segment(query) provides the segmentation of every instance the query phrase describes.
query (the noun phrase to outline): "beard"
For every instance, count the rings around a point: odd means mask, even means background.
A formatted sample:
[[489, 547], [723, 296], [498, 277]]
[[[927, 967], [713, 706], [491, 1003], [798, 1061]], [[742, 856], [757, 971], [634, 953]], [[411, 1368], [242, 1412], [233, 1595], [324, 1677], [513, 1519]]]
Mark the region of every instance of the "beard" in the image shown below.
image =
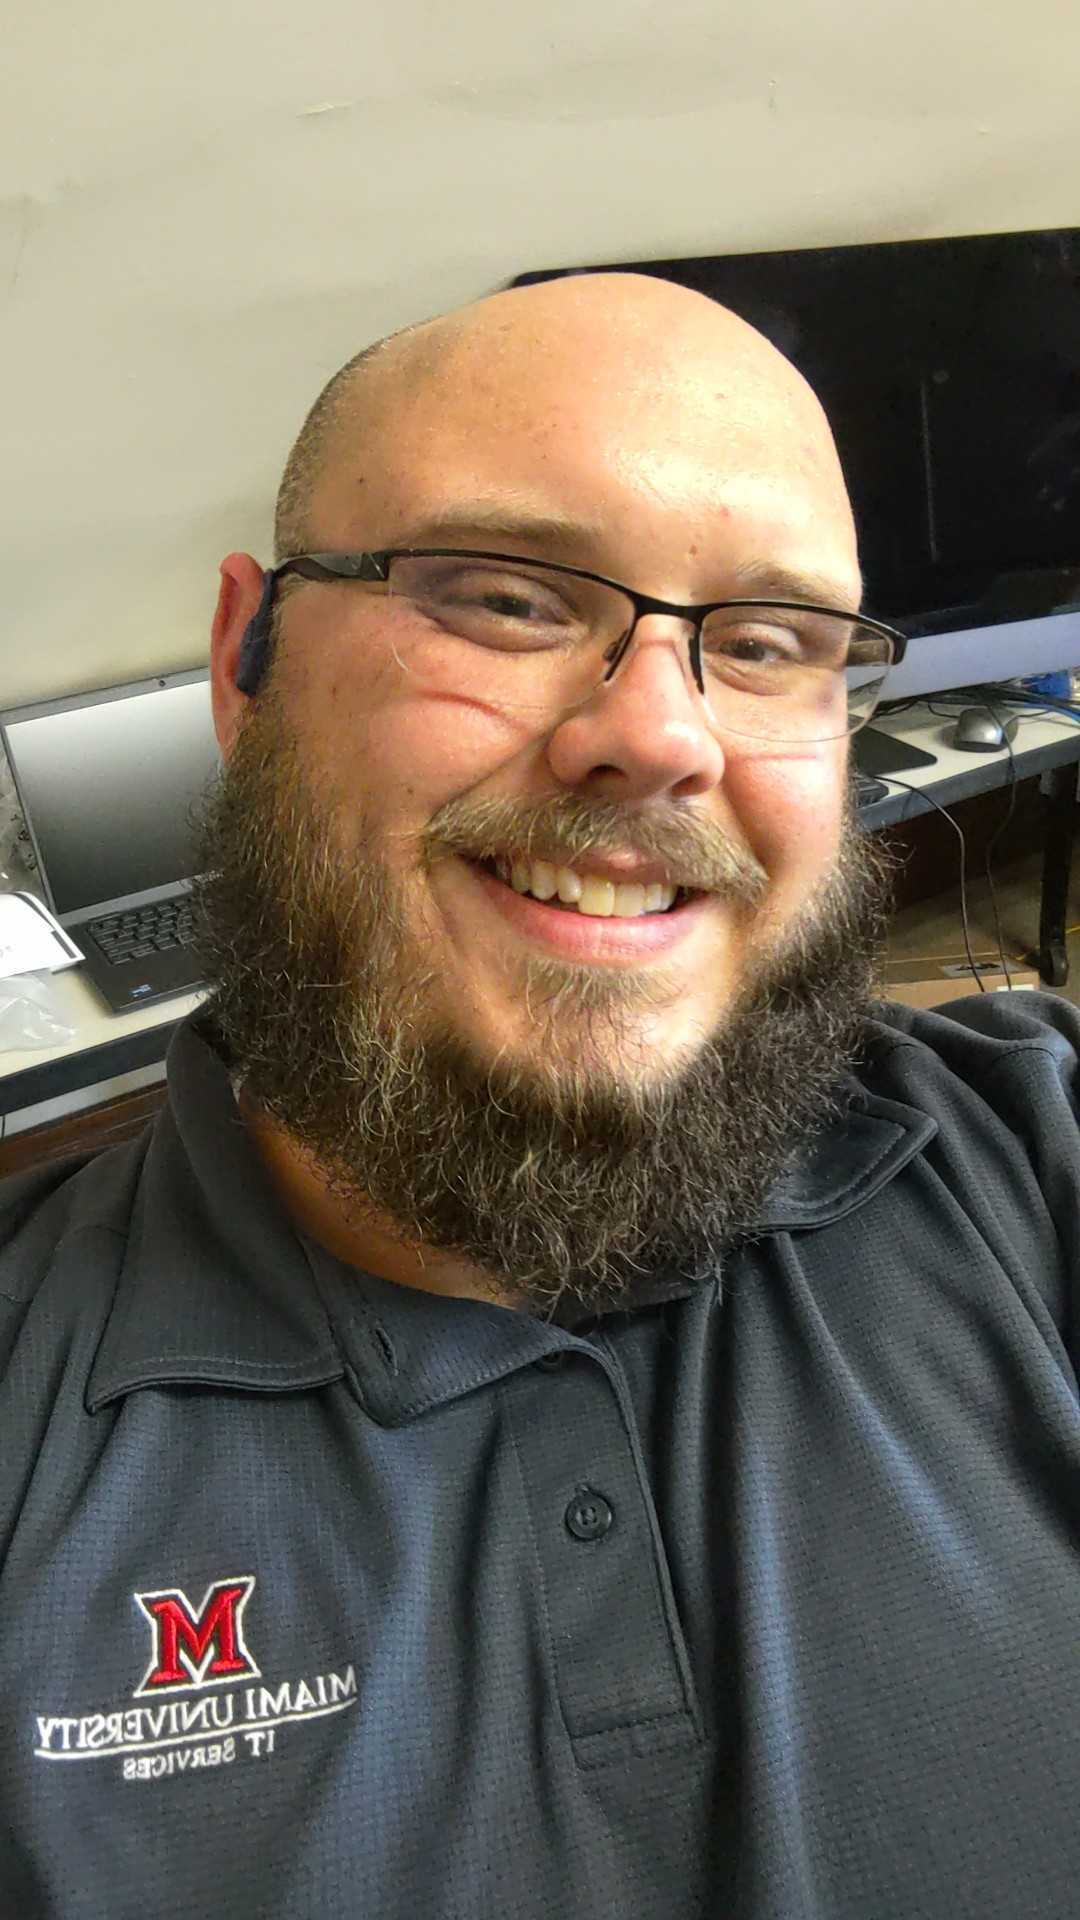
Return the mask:
[[[858, 1053], [886, 928], [892, 860], [856, 824], [850, 787], [839, 856], [798, 919], [747, 946], [742, 978], [717, 1024], [688, 1060], [660, 1062], [641, 1042], [643, 1007], [670, 1001], [678, 982], [659, 970], [572, 965], [523, 949], [520, 981], [535, 1043], [527, 1055], [483, 1049], [455, 1025], [404, 883], [381, 858], [361, 801], [320, 793], [270, 674], [202, 811], [195, 911], [198, 945], [211, 998], [203, 1017], [245, 1092], [313, 1165], [347, 1221], [373, 1223], [401, 1245], [458, 1255], [490, 1284], [490, 1298], [552, 1317], [626, 1309], [691, 1285], [716, 1283], [724, 1255], [753, 1232], [772, 1183], [843, 1106], [839, 1084]], [[627, 846], [664, 858], [745, 909], [763, 900], [769, 882], [754, 856], [685, 813], [648, 823], [642, 813], [564, 793], [539, 807], [510, 799], [449, 802], [421, 835], [419, 872], [456, 853], [485, 859], [497, 850], [553, 843], [572, 855]]]

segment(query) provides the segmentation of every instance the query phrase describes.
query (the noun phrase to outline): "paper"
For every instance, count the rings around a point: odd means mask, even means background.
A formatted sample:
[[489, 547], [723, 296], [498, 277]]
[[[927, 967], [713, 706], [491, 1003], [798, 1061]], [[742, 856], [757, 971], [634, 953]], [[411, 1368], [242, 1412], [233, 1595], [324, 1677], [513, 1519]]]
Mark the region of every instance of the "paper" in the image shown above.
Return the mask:
[[31, 894], [20, 892], [0, 892], [0, 978], [42, 970], [54, 971], [79, 963], [84, 957], [46, 907]]

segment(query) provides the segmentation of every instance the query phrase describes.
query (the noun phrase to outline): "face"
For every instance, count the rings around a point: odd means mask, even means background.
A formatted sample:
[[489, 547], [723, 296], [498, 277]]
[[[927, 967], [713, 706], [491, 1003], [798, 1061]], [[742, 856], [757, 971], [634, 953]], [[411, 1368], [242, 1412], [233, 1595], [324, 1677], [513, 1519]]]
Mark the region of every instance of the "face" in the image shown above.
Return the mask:
[[[303, 585], [283, 598], [272, 675], [247, 716], [208, 826], [205, 864], [219, 876], [204, 898], [209, 966], [224, 1034], [265, 1107], [318, 1161], [343, 1207], [374, 1208], [409, 1238], [458, 1251], [529, 1305], [570, 1293], [587, 1306], [629, 1299], [664, 1268], [706, 1268], [821, 1110], [865, 999], [882, 904], [882, 870], [848, 818], [846, 741], [768, 746], [716, 730], [687, 674], [685, 626], [649, 615], [615, 680], [571, 714], [538, 725], [494, 708], [481, 689], [430, 691], [400, 672], [384, 604], [346, 585]], [[316, 506], [323, 548], [425, 544], [490, 549], [588, 567], [653, 595], [685, 604], [745, 593], [740, 570], [760, 562], [826, 577], [832, 604], [858, 604], [852, 527], [831, 451], [791, 397], [745, 381], [739, 403], [673, 348], [666, 366], [597, 354], [584, 379], [581, 340], [539, 359], [510, 338], [460, 362], [438, 410], [400, 403], [370, 471], [346, 461]], [[529, 904], [477, 869], [476, 856], [558, 848], [578, 870], [627, 854], [658, 861], [676, 879], [709, 891], [692, 909], [658, 920], [596, 921]], [[493, 518], [559, 520], [565, 531], [493, 531]]]
[[[768, 747], [716, 733], [688, 679], [686, 628], [654, 616], [643, 621], [616, 679], [570, 718], [541, 728], [493, 709], [482, 694], [420, 693], [398, 670], [388, 642], [386, 608], [350, 586], [303, 587], [287, 602], [281, 692], [353, 855], [379, 845], [414, 934], [433, 967], [432, 1021], [453, 1024], [481, 1058], [534, 1056], [546, 1005], [543, 1063], [587, 1059], [594, 1073], [676, 1071], [718, 1027], [766, 932], [792, 922], [836, 858], [845, 796], [847, 741]], [[375, 477], [366, 475], [358, 514], [346, 474], [319, 515], [334, 543], [473, 546], [570, 562], [682, 603], [738, 592], [738, 567], [761, 559], [825, 575], [850, 605], [859, 591], [845, 502], [838, 513], [831, 470], [788, 430], [777, 446], [777, 408], [761, 401], [733, 423], [726, 395], [702, 418], [701, 379], [673, 386], [598, 377], [583, 398], [573, 391], [561, 360], [526, 382], [508, 365], [473, 364], [447, 387], [469, 398], [442, 411], [433, 434], [429, 410], [398, 411]], [[506, 854], [524, 845], [526, 830], [588, 863], [589, 852], [652, 856], [679, 878], [718, 890], [661, 954], [640, 958], [642, 923], [572, 922], [592, 937], [595, 950], [570, 957], [560, 947], [568, 916], [534, 914], [527, 932], [461, 857], [492, 843]], [[518, 519], [526, 512], [595, 528], [593, 537], [527, 538], [488, 531], [484, 516]], [[426, 529], [452, 511], [459, 525], [429, 540]], [[355, 804], [362, 791], [368, 808], [360, 847]]]

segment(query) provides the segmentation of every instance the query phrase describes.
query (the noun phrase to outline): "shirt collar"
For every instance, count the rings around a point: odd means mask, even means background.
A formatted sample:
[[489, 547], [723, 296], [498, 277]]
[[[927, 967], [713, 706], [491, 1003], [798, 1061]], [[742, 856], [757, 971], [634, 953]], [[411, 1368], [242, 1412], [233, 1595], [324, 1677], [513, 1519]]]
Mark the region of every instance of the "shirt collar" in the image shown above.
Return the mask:
[[825, 1225], [845, 1217], [895, 1176], [938, 1134], [938, 1122], [926, 1113], [872, 1091], [851, 1073], [840, 1081], [837, 1115], [809, 1142], [805, 1150], [775, 1182], [766, 1204], [758, 1233], [805, 1230]]
[[163, 1384], [223, 1384], [264, 1391], [299, 1389], [342, 1377], [343, 1364], [313, 1280], [305, 1249], [292, 1231], [239, 1114], [225, 1066], [195, 1014], [177, 1029], [167, 1056], [168, 1102], [152, 1123], [136, 1192], [114, 1302], [91, 1372], [86, 1398], [90, 1412], [133, 1388]]
[[[346, 1378], [366, 1410], [382, 1425], [398, 1425], [552, 1352], [581, 1346], [596, 1317], [560, 1326], [507, 1307], [420, 1292], [347, 1266], [297, 1233], [287, 1219], [242, 1120], [203, 1009], [178, 1028], [167, 1057], [169, 1100], [150, 1130], [113, 1308], [90, 1375], [85, 1402], [91, 1412], [137, 1387], [179, 1384], [220, 1385], [259, 1391], [297, 1391]], [[842, 1082], [839, 1112], [774, 1186], [756, 1237], [780, 1231], [812, 1230], [844, 1217], [892, 1179], [938, 1130], [934, 1119], [904, 1104], [877, 1095], [851, 1074]], [[659, 1277], [645, 1308], [690, 1295], [709, 1282], [672, 1273]]]

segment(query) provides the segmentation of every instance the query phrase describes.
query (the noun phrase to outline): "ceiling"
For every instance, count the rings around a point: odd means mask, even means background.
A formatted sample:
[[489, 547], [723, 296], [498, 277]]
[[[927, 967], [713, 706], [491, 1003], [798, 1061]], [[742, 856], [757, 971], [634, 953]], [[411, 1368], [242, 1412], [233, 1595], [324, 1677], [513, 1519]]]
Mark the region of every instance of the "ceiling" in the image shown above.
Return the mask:
[[480, 296], [530, 267], [1080, 224], [1080, 11], [1071, 0], [826, 1], [762, 0], [740, 11], [697, 0], [571, 0], [516, 10], [487, 0], [399, 0], [392, 7], [318, 0], [299, 10], [272, 0], [49, 1], [9, 12], [0, 100], [0, 285], [3, 289], [5, 610], [0, 636], [0, 706], [204, 661], [220, 556], [238, 546], [268, 559], [273, 498], [282, 463], [307, 407], [330, 374], [358, 348], [394, 328]]

